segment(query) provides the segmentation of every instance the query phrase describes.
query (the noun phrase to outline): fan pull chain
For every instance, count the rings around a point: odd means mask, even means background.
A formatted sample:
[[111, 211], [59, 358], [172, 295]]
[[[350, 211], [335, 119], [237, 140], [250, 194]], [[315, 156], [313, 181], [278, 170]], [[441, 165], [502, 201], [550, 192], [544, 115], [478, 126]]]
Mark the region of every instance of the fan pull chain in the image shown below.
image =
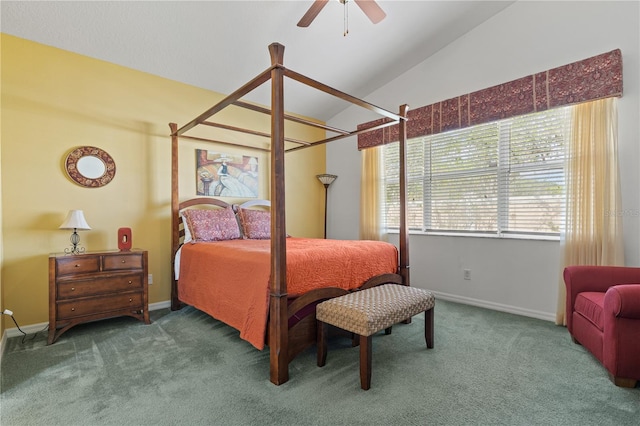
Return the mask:
[[343, 2], [344, 6], [344, 25], [343, 23], [344, 29], [343, 36], [345, 36], [349, 33], [348, 26], [348, 0], [344, 0]]

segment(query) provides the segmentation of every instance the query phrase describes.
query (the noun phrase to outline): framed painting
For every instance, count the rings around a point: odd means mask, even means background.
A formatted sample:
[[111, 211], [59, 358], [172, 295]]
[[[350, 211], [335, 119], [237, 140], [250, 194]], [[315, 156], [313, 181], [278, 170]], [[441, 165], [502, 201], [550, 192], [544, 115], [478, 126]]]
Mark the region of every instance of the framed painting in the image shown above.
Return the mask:
[[257, 157], [234, 154], [229, 154], [205, 150], [196, 149], [196, 189], [197, 195], [208, 196], [244, 198], [257, 198], [259, 186], [258, 161]]

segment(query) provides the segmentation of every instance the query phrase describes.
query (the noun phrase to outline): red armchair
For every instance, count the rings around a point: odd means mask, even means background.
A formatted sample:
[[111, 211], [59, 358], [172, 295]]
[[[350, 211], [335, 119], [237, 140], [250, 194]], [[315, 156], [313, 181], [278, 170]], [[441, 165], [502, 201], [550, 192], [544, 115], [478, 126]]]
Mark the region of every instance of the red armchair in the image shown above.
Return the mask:
[[598, 359], [608, 371], [611, 379], [617, 386], [628, 387], [635, 387], [640, 378], [640, 268], [603, 266], [571, 266], [564, 269], [564, 279], [566, 287], [566, 322], [573, 341], [582, 345]]

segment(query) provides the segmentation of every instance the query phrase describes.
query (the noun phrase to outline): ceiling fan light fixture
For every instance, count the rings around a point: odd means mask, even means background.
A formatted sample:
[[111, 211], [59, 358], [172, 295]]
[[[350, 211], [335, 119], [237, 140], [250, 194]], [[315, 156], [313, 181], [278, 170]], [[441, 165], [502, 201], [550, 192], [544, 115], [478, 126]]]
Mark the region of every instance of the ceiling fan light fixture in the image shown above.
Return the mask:
[[[386, 13], [382, 10], [375, 0], [354, 0], [355, 2], [368, 18], [375, 24], [381, 21], [386, 17]], [[313, 3], [297, 24], [300, 27], [308, 27], [328, 2], [328, 0], [315, 0]], [[345, 23], [344, 28], [344, 35], [348, 35], [348, 4], [350, 0], [338, 0], [344, 5], [344, 19]]]

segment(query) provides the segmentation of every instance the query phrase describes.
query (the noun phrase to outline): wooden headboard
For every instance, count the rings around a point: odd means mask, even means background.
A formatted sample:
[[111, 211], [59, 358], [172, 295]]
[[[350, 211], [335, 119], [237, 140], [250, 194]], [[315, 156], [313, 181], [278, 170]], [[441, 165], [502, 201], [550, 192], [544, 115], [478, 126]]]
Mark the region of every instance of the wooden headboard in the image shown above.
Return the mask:
[[233, 205], [234, 211], [238, 212], [240, 208], [244, 209], [248, 209], [254, 207], [262, 207], [266, 209], [270, 209], [272, 203], [268, 200], [262, 199], [257, 199], [255, 200], [250, 200], [243, 203], [239, 205], [235, 204]]

